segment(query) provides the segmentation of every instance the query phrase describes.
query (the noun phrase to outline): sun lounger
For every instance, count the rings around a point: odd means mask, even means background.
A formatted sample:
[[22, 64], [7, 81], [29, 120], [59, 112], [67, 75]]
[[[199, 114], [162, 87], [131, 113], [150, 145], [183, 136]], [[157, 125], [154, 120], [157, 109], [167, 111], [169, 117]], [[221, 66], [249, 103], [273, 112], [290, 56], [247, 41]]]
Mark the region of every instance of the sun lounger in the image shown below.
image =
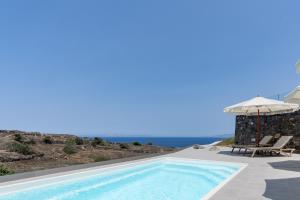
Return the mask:
[[265, 152], [269, 152], [271, 155], [273, 151], [274, 152], [280, 154], [285, 153], [283, 152], [288, 152], [289, 154], [289, 156], [291, 156], [295, 149], [289, 148], [285, 148], [286, 145], [290, 142], [293, 137], [294, 136], [281, 136], [275, 144], [271, 147], [255, 147], [247, 148], [246, 147], [245, 152], [249, 150], [252, 151], [252, 156], [250, 157], [254, 157], [256, 153], [257, 152], [261, 151], [267, 153]]
[[[259, 143], [259, 147], [263, 147], [270, 146], [269, 144], [273, 137], [274, 136], [267, 135], [269, 136], [264, 136]], [[239, 149], [239, 151], [238, 151], [240, 154], [241, 149], [246, 149], [252, 147], [257, 147], [254, 145], [233, 145], [232, 147], [232, 151], [231, 151], [233, 154], [234, 149]]]

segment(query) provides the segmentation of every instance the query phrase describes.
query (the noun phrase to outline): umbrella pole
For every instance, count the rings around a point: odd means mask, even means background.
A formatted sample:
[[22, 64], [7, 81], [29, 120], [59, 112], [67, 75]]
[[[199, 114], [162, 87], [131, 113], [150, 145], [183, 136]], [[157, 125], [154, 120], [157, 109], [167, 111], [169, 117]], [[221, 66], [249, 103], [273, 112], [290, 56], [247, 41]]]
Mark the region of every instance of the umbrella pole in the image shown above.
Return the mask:
[[260, 134], [260, 121], [261, 123], [260, 118], [260, 111], [258, 108], [257, 117], [257, 132], [256, 141], [256, 145], [259, 146]]

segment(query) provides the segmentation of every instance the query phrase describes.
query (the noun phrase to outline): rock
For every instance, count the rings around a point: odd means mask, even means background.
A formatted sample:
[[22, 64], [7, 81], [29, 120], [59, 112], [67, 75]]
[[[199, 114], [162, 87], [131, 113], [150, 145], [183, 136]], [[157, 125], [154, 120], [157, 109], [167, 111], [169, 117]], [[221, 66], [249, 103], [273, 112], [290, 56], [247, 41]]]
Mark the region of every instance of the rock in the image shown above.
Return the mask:
[[197, 149], [204, 149], [205, 147], [197, 144], [192, 146], [194, 147], [192, 148]]
[[0, 161], [3, 162], [10, 162], [24, 160], [29, 160], [34, 158], [34, 155], [24, 155], [13, 152], [11, 152], [1, 151], [0, 154]]

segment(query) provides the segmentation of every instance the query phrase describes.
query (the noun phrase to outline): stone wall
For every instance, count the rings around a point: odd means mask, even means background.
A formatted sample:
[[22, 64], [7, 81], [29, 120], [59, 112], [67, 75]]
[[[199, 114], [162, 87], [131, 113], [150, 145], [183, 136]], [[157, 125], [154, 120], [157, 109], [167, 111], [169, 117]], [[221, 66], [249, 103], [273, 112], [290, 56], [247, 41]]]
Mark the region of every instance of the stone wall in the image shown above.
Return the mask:
[[[265, 135], [273, 135], [277, 134], [284, 135], [290, 135], [294, 136], [293, 140], [289, 146], [296, 148], [299, 152], [300, 148], [300, 111], [298, 111], [293, 113], [276, 115], [268, 116], [261, 116], [261, 138]], [[238, 144], [255, 144], [256, 133], [257, 127], [257, 116], [237, 116], [236, 119], [235, 142]]]

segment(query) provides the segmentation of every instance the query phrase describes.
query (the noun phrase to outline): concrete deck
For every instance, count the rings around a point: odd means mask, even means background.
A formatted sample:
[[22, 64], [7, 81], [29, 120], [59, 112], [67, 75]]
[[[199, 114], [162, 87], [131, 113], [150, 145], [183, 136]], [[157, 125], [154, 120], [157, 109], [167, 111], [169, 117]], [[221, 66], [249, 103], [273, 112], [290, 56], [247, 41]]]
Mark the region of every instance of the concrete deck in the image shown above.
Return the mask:
[[210, 200], [251, 200], [270, 199], [277, 200], [300, 199], [300, 154], [294, 154], [293, 157], [256, 157], [252, 158], [248, 156], [243, 156], [242, 154], [230, 153], [231, 148], [222, 147], [215, 151], [210, 151], [208, 146], [206, 149], [198, 149], [188, 148], [170, 155], [171, 156], [182, 158], [189, 158], [205, 160], [223, 161], [232, 162], [247, 163], [248, 165], [244, 170], [235, 177], [213, 196]]

